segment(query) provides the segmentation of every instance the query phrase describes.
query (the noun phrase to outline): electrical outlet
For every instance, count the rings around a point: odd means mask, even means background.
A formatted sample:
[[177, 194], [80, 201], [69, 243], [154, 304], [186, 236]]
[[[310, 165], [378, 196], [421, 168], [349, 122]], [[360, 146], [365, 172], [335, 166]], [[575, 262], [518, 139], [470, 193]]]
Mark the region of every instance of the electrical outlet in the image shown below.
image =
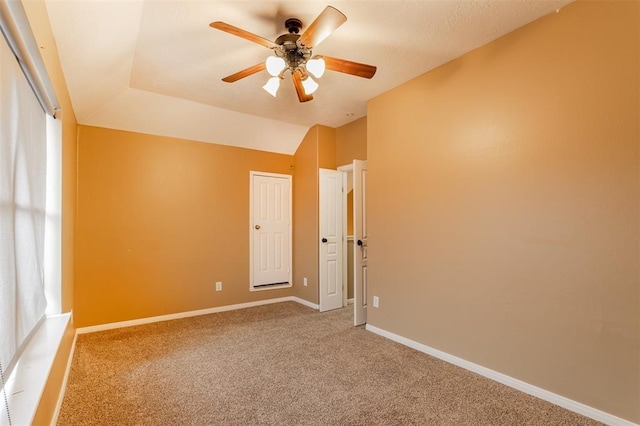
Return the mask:
[[215, 283], [216, 291], [222, 291], [222, 281], [221, 283], [220, 281]]
[[304, 286], [308, 286], [308, 284], [307, 277], [304, 277], [303, 280], [303, 284]]
[[379, 306], [379, 297], [377, 296], [373, 296], [373, 306], [374, 308], [378, 308]]

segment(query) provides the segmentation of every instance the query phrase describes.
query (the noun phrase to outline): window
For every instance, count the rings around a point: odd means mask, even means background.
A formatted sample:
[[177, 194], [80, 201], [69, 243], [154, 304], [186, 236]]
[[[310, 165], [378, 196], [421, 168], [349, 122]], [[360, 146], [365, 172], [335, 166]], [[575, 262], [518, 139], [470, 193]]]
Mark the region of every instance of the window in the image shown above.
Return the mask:
[[[48, 139], [47, 132], [60, 132], [60, 125], [51, 123], [46, 113], [53, 115], [57, 103], [40, 57], [21, 3], [22, 2], [0, 2], [0, 28], [4, 37], [0, 39], [0, 369], [5, 402], [8, 407], [5, 383], [23, 348], [44, 318], [47, 305], [45, 294], [45, 282], [57, 283], [59, 292], [60, 279], [52, 276], [59, 274], [60, 238], [59, 179], [60, 167], [59, 136]], [[0, 411], [0, 420], [10, 418], [5, 409]], [[59, 302], [53, 304], [59, 310]]]
[[5, 373], [11, 368], [16, 353], [45, 312], [46, 304], [44, 294], [44, 238], [46, 193], [46, 116], [11, 51], [3, 40], [0, 50], [0, 292], [0, 360]]

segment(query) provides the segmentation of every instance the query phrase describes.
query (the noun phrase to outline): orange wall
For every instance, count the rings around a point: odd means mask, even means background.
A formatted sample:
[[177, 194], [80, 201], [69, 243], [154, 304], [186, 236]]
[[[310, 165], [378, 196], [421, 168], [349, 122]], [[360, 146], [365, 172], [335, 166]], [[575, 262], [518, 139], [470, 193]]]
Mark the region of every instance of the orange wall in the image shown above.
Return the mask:
[[[76, 325], [86, 326], [189, 311], [292, 295], [292, 288], [255, 292], [249, 292], [249, 171], [258, 171], [291, 174], [292, 156], [226, 146], [84, 126], [79, 126], [79, 167], [75, 309]], [[214, 292], [215, 281], [223, 281], [223, 292]]]
[[367, 118], [366, 116], [342, 126], [336, 129], [336, 165], [341, 166], [351, 164], [354, 159], [363, 160], [367, 160]]
[[639, 2], [577, 2], [419, 77], [368, 102], [368, 151], [369, 297], [380, 296], [380, 309], [370, 309], [368, 323], [639, 424], [640, 420], [640, 396], [639, 131]]
[[[294, 155], [293, 213], [294, 261], [294, 291], [296, 296], [316, 304], [318, 303], [318, 179], [318, 159], [317, 126], [310, 128]], [[303, 286], [303, 281], [306, 276], [308, 283], [307, 287]]]
[[336, 129], [324, 126], [317, 126], [318, 154], [318, 167], [321, 168], [336, 170]]

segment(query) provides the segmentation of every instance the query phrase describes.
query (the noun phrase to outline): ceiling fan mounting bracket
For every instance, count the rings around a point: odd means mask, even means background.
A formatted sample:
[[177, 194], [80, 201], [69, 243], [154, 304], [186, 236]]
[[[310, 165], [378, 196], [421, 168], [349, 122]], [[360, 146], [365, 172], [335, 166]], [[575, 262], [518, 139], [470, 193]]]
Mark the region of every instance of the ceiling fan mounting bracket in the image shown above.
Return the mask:
[[297, 34], [299, 33], [302, 26], [302, 21], [296, 18], [290, 18], [285, 21], [285, 27], [291, 35], [292, 34]]

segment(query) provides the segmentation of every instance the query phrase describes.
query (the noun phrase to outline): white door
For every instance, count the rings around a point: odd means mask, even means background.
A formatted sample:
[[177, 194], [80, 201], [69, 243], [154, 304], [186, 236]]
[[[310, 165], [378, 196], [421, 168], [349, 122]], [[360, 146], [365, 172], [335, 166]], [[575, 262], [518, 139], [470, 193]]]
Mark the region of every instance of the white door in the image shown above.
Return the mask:
[[368, 236], [367, 232], [366, 209], [366, 192], [367, 162], [360, 160], [354, 160], [353, 181], [354, 250], [354, 325], [360, 325], [366, 323], [367, 319], [367, 242]]
[[291, 275], [292, 244], [291, 237], [291, 176], [256, 172], [251, 172], [251, 207], [250, 230], [250, 290], [254, 291], [276, 287], [290, 287], [292, 282]]
[[343, 276], [342, 272], [343, 228], [343, 173], [335, 170], [319, 169], [320, 180], [319, 185], [319, 276], [320, 312], [343, 307]]

